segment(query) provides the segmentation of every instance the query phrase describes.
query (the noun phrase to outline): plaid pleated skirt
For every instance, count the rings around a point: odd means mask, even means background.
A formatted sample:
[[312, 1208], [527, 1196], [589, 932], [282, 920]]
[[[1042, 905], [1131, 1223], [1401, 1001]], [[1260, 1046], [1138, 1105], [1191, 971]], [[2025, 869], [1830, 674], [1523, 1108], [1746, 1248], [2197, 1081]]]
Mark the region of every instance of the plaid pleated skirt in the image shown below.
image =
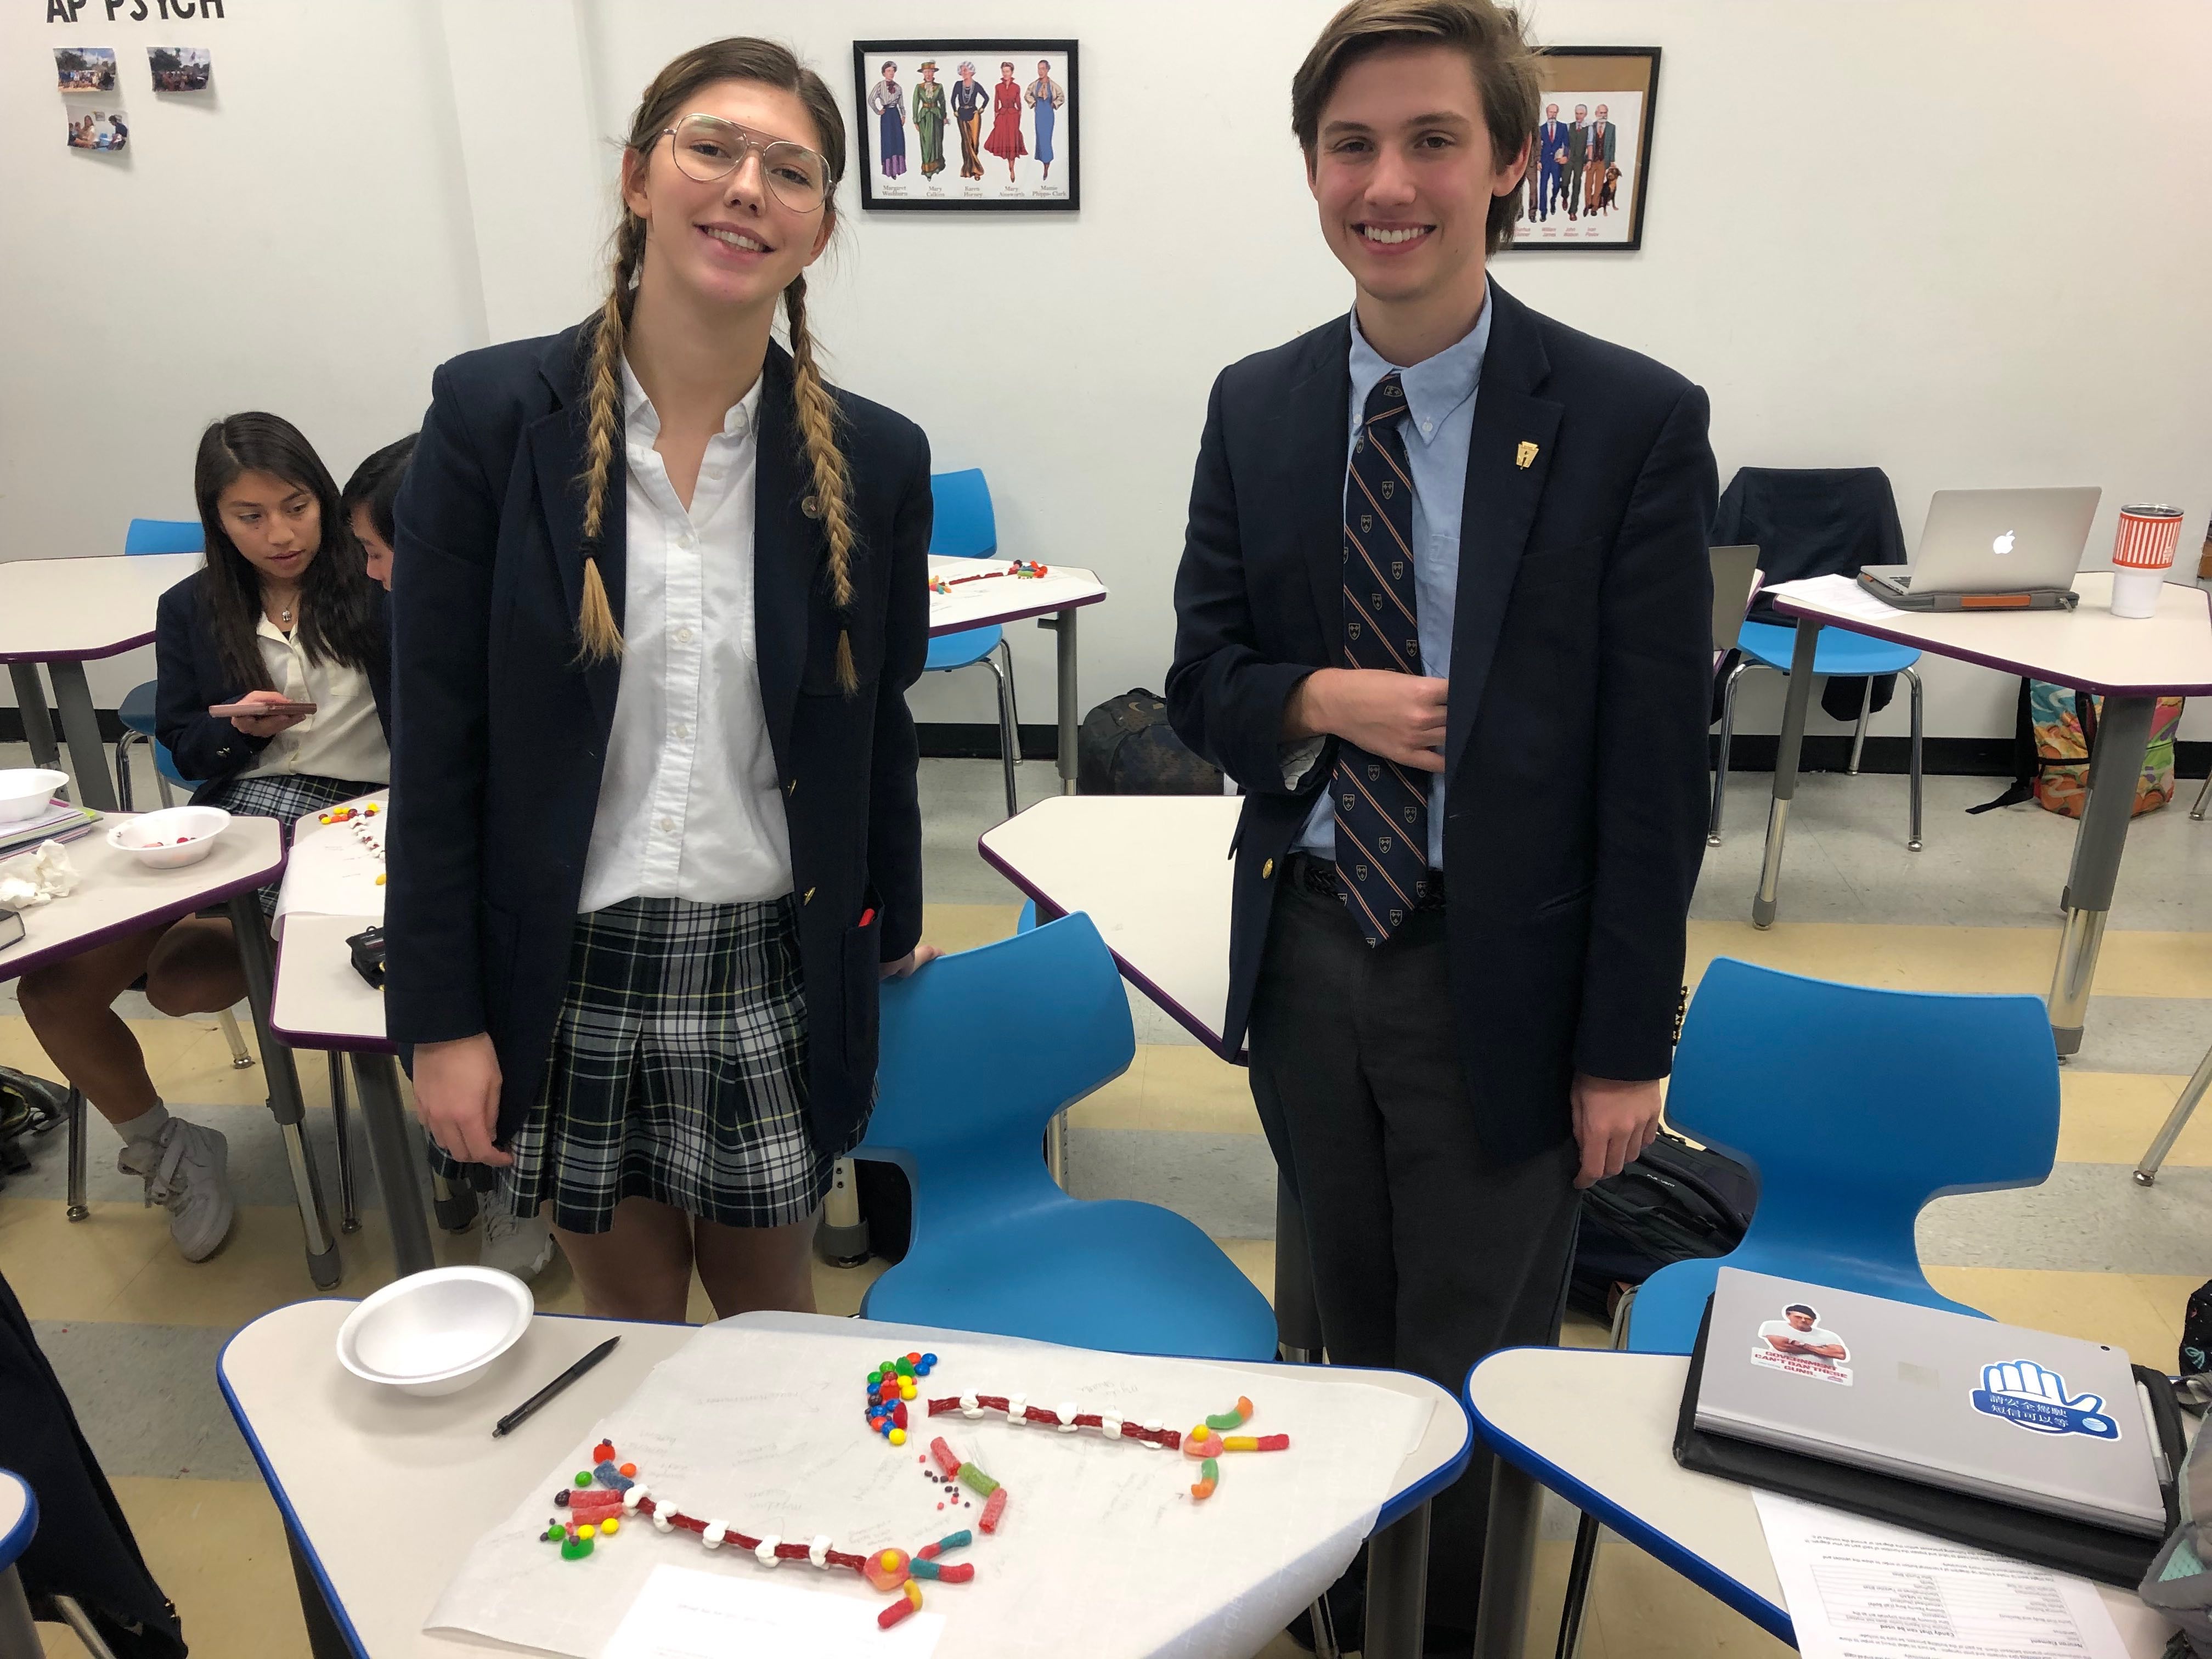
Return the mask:
[[[217, 784], [201, 804], [221, 808], [234, 816], [265, 816], [279, 820], [283, 843], [289, 847], [295, 821], [303, 815], [380, 790], [382, 784], [345, 781], [317, 775], [292, 774], [240, 774]], [[265, 920], [274, 918], [279, 893], [277, 884], [258, 890], [257, 896]]]
[[641, 1195], [726, 1226], [767, 1227], [805, 1220], [826, 1198], [836, 1158], [861, 1138], [864, 1124], [837, 1154], [817, 1152], [809, 1133], [806, 1015], [793, 899], [710, 904], [672, 898], [635, 898], [578, 917], [571, 952], [568, 993], [557, 1019], [542, 1096], [508, 1146], [515, 1164], [504, 1174], [519, 1217], [549, 1206], [553, 1224], [583, 1234], [606, 1231], [621, 1199]]

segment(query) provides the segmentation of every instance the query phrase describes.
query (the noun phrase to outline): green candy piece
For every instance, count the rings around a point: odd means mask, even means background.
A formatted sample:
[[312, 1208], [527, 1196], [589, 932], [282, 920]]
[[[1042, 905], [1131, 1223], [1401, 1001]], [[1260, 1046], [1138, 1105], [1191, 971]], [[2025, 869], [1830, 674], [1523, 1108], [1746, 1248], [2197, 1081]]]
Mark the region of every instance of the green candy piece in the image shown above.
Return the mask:
[[979, 1496], [988, 1498], [1000, 1485], [971, 1462], [961, 1463], [958, 1472], [958, 1478]]
[[574, 1485], [579, 1488], [585, 1488], [591, 1486], [594, 1477], [590, 1470], [578, 1472], [574, 1478]]
[[1224, 1431], [1241, 1427], [1246, 1420], [1240, 1411], [1233, 1409], [1230, 1412], [1207, 1417], [1204, 1421], [1207, 1428], [1218, 1431]]
[[1216, 1459], [1208, 1458], [1201, 1462], [1201, 1476], [1203, 1480], [1218, 1482], [1218, 1467]]
[[896, 1373], [902, 1377], [911, 1376], [914, 1373], [913, 1362], [902, 1357], [896, 1362]]
[[866, 1382], [871, 1389], [877, 1387], [881, 1381], [882, 1374], [879, 1370], [871, 1370], [866, 1376]]
[[573, 1560], [580, 1559], [591, 1555], [594, 1547], [594, 1540], [578, 1538], [566, 1540], [562, 1546], [562, 1553], [563, 1559]]
[[565, 1540], [565, 1529], [556, 1524], [551, 1525], [543, 1535], [544, 1541], [561, 1542]]

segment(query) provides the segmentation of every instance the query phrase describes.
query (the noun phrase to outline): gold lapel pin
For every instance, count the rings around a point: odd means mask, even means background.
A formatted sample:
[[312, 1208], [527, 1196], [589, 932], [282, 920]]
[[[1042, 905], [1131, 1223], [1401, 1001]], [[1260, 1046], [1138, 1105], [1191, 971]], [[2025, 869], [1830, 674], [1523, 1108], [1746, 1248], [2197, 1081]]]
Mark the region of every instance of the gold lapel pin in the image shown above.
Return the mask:
[[1539, 444], [1529, 441], [1522, 441], [1516, 449], [1516, 462], [1517, 467], [1524, 471], [1531, 466], [1539, 451]]

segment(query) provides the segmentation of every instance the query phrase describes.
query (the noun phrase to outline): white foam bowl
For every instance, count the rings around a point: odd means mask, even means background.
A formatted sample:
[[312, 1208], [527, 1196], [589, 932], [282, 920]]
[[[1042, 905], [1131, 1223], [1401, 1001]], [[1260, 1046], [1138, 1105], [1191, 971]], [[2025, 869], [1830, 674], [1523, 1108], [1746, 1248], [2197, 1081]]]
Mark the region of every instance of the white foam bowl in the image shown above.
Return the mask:
[[24, 821], [40, 814], [52, 799], [54, 791], [69, 781], [65, 773], [46, 768], [0, 769], [0, 823]]
[[398, 1279], [367, 1297], [343, 1323], [337, 1339], [337, 1358], [345, 1369], [365, 1380], [426, 1397], [449, 1394], [465, 1387], [519, 1340], [535, 1312], [531, 1291], [520, 1279], [498, 1270], [464, 1265], [429, 1270]]
[[190, 805], [157, 811], [118, 823], [108, 833], [109, 845], [133, 854], [144, 867], [167, 870], [191, 865], [206, 857], [231, 817], [222, 808]]

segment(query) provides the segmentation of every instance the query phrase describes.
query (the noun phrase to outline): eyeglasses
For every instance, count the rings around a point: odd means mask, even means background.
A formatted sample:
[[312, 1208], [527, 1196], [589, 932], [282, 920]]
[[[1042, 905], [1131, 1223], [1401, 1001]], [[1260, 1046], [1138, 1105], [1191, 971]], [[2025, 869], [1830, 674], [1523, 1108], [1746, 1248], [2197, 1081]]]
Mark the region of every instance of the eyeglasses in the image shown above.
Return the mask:
[[796, 212], [810, 212], [823, 205], [831, 180], [828, 161], [818, 152], [792, 141], [768, 138], [715, 116], [696, 113], [685, 116], [662, 134], [671, 137], [672, 159], [686, 175], [701, 182], [712, 182], [730, 175], [753, 153], [760, 156], [762, 177], [782, 205]]

